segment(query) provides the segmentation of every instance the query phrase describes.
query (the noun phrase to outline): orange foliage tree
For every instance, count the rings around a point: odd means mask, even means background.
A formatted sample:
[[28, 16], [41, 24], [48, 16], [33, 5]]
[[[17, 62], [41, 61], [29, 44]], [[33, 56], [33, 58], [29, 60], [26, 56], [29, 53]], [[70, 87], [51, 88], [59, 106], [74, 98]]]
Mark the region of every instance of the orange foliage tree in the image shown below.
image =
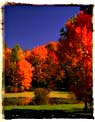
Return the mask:
[[47, 50], [43, 44], [42, 46], [38, 46], [34, 48], [31, 52], [31, 58], [32, 64], [36, 65], [37, 64], [42, 63], [46, 60], [47, 56], [47, 52], [48, 54]]
[[3, 83], [5, 84], [5, 88], [6, 92], [11, 83], [10, 81], [14, 79], [14, 75], [13, 75], [15, 71], [15, 65], [14, 67], [14, 71], [12, 70], [13, 68], [13, 64], [12, 66], [10, 58], [11, 56], [12, 50], [11, 49], [6, 47], [3, 52], [3, 57], [4, 65], [3, 72], [4, 76], [3, 79], [4, 77], [3, 81], [5, 81]]
[[42, 66], [45, 62], [47, 58], [47, 52], [48, 54], [47, 50], [43, 44], [42, 46], [38, 46], [33, 49], [32, 49], [30, 58], [30, 62], [33, 66], [33, 83], [32, 81], [33, 86], [38, 86], [39, 88], [40, 83], [43, 82], [45, 83], [45, 79], [42, 79]]
[[32, 77], [32, 68], [31, 64], [24, 59], [20, 59], [22, 60], [18, 61], [16, 67], [17, 65], [17, 73], [16, 71], [17, 75], [17, 76], [15, 80], [18, 84], [19, 82], [19, 85], [22, 91], [27, 90], [31, 87]]
[[3, 54], [4, 63], [4, 67], [7, 69], [10, 63], [10, 59], [11, 53], [12, 52], [10, 48], [5, 48]]
[[68, 20], [65, 25], [67, 30], [65, 31], [67, 32], [63, 33], [63, 37], [60, 38], [59, 41], [58, 47], [59, 51], [59, 56], [60, 62], [65, 70], [65, 74], [67, 79], [66, 78], [66, 82], [70, 82], [68, 83], [71, 89], [79, 99], [81, 98], [84, 100], [85, 104], [85, 109], [87, 109], [87, 104], [89, 96], [92, 92], [92, 16], [88, 14], [88, 13], [84, 11], [80, 11], [80, 13], [76, 16], [71, 19]]
[[15, 92], [22, 91], [23, 89], [23, 91], [30, 88], [31, 87], [32, 75], [32, 65], [24, 59], [25, 55], [24, 57], [24, 51], [18, 46], [20, 45], [16, 45], [12, 50], [8, 48], [7, 47], [4, 51], [5, 68], [5, 86], [7, 87], [8, 91]]
[[64, 70], [59, 66], [59, 62], [57, 56], [57, 42], [52, 42], [48, 43], [48, 44], [36, 47], [34, 49], [27, 51], [26, 51], [25, 55], [25, 59], [30, 62], [33, 66], [33, 78], [32, 85], [35, 87], [44, 87], [44, 86], [48, 87], [52, 87], [52, 88], [56, 86], [56, 88], [59, 83], [57, 83], [57, 81], [61, 81], [64, 76]]
[[25, 53], [25, 59], [29, 62], [31, 63], [31, 50], [26, 50]]

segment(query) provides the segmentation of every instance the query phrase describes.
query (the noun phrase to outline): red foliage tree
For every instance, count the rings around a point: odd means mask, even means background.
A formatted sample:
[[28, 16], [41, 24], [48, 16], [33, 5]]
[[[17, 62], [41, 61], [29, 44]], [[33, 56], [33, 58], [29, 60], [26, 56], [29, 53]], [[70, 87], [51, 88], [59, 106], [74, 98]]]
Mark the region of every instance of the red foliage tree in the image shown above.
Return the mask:
[[73, 90], [77, 97], [80, 97], [84, 99], [85, 105], [85, 109], [87, 109], [87, 106], [88, 98], [92, 91], [92, 16], [88, 14], [83, 11], [79, 11], [81, 12], [75, 17], [67, 21], [65, 25], [66, 25], [66, 30], [67, 28], [66, 34], [68, 35], [64, 35], [64, 38], [60, 38], [59, 41], [58, 48], [60, 53], [59, 58], [62, 65], [63, 63], [63, 66], [65, 70], [69, 76], [70, 88]]
[[48, 55], [46, 63], [46, 67], [44, 67], [43, 71], [45, 71], [44, 74], [47, 74], [47, 78], [46, 78], [48, 83], [48, 87], [49, 87], [53, 89], [55, 89], [60, 86], [60, 83], [64, 81], [62, 80], [64, 76], [64, 69], [61, 69], [60, 64], [59, 66], [59, 61], [57, 55], [57, 50], [58, 52], [57, 47], [57, 42], [51, 42], [47, 44], [46, 47], [48, 51]]

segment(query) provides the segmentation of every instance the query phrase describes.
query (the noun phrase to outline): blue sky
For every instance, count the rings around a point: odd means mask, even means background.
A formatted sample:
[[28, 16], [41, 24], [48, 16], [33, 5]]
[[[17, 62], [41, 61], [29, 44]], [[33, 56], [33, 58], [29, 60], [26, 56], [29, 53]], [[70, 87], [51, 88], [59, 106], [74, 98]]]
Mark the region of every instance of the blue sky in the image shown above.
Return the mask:
[[4, 28], [4, 40], [6, 41], [7, 47], [12, 48], [16, 45], [14, 44], [18, 44], [24, 49], [31, 49], [35, 47], [36, 46], [44, 44], [50, 41], [57, 41], [59, 37], [59, 33], [61, 28], [64, 27], [66, 21], [71, 17], [72, 17], [78, 13], [80, 8], [78, 7], [80, 6], [34, 6], [17, 5], [13, 6], [5, 6], [4, 9], [4, 23], [5, 27]]

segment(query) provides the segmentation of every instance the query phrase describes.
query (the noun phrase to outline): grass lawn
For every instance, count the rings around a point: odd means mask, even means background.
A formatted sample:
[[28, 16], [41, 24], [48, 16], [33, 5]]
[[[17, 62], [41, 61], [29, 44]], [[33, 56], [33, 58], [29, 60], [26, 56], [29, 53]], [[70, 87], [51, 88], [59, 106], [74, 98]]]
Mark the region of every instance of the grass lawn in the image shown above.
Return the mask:
[[78, 103], [80, 104], [67, 104], [53, 105], [33, 105], [19, 106], [3, 106], [3, 109], [6, 110], [19, 109], [24, 109], [22, 110], [26, 109], [39, 110], [62, 110], [67, 111], [65, 110], [72, 111], [75, 109], [81, 109], [85, 106], [84, 105], [83, 103]]
[[[56, 91], [52, 91], [49, 93], [49, 97], [52, 98], [73, 98], [75, 96], [70, 92], [66, 92]], [[6, 98], [19, 97], [34, 97], [34, 92], [24, 92], [20, 93], [6, 93], [2, 96]]]
[[18, 97], [34, 97], [34, 92], [22, 92], [20, 93], [4, 93], [3, 97], [7, 98]]
[[[20, 105], [11, 105], [9, 106], [10, 105], [5, 106], [7, 105], [3, 106], [4, 111], [5, 110], [18, 109], [25, 109], [40, 110], [70, 110], [70, 111], [74, 109], [75, 107], [75, 109], [80, 108], [80, 109], [84, 107], [84, 105], [81, 101], [81, 103], [74, 104], [70, 103], [72, 104], [63, 104], [65, 103], [61, 104], [59, 104], [55, 105], [57, 104], [47, 105], [24, 105], [26, 106]], [[68, 100], [70, 100], [70, 97], [72, 101], [73, 99], [73, 94], [70, 92], [56, 91], [52, 91], [49, 93], [49, 97], [52, 98], [63, 98], [64, 100], [64, 98]], [[34, 92], [24, 92], [20, 93], [6, 93], [4, 94], [4, 98], [12, 98], [27, 97], [34, 97]]]
[[[88, 112], [85, 112], [83, 108], [84, 108], [84, 104], [83, 102], [77, 103], [79, 102], [75, 103], [71, 102], [76, 100], [75, 99], [74, 95], [70, 92], [51, 91], [49, 94], [50, 99], [53, 98], [55, 103], [55, 99], [63, 99], [64, 102], [61, 104], [50, 104], [50, 103], [47, 105], [31, 105], [33, 104], [25, 105], [19, 105], [15, 104], [15, 105], [10, 104], [6, 105], [3, 106], [3, 111], [6, 119], [7, 118], [18, 118], [16, 117], [21, 118], [43, 118], [43, 117], [47, 118], [51, 117], [49, 118], [73, 118], [71, 117], [76, 118], [93, 118], [93, 116], [92, 112], [89, 107]], [[5, 93], [3, 97], [9, 99], [13, 98], [13, 99], [17, 98], [16, 99], [20, 97], [32, 97], [30, 98], [34, 97], [34, 92], [23, 92], [21, 93]], [[67, 100], [67, 104], [66, 102]]]
[[[72, 104], [66, 104], [62, 103], [64, 104], [61, 104], [57, 105], [59, 104], [55, 105], [57, 104], [49, 105], [24, 105], [26, 106], [20, 105], [6, 105], [8, 106], [4, 105], [3, 108], [4, 110], [19, 109], [27, 109], [42, 110], [71, 110], [73, 108], [83, 108], [83, 106], [84, 108], [83, 103], [74, 104], [70, 103]], [[49, 94], [49, 98], [61, 98], [66, 100], [70, 100], [71, 97], [71, 100], [75, 100], [73, 98], [73, 94], [70, 92], [55, 91], [51, 91]], [[4, 98], [10, 98], [8, 99], [12, 98], [27, 97], [32, 97], [30, 98], [34, 97], [34, 92], [24, 92], [20, 93], [6, 93], [4, 94]]]

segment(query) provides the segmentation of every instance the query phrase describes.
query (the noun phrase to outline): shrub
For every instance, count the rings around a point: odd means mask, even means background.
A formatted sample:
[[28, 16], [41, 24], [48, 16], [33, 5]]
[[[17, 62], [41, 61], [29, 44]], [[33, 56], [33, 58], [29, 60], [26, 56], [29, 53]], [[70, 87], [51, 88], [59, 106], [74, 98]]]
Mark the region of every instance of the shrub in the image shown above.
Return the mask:
[[31, 102], [31, 98], [29, 97], [24, 97], [26, 98], [21, 97], [23, 98], [18, 99], [18, 105], [27, 105]]
[[48, 104], [48, 98], [49, 100], [48, 93], [49, 95], [49, 90], [45, 88], [36, 88], [34, 91], [35, 96], [34, 101], [35, 99], [35, 104], [40, 105], [44, 104]]
[[10, 86], [10, 92], [13, 93], [17, 93], [19, 89], [18, 88], [14, 86]]

